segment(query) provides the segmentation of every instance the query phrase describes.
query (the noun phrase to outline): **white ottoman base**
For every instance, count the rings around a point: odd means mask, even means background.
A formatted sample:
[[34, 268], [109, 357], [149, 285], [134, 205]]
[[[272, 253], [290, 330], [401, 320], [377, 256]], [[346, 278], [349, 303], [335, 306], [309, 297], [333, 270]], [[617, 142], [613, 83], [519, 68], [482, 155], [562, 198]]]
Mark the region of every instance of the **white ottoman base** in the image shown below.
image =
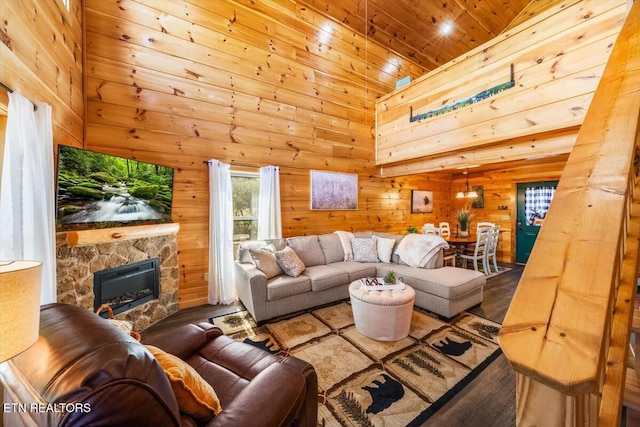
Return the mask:
[[362, 334], [372, 339], [382, 341], [398, 341], [408, 336], [410, 330], [415, 294], [412, 288], [406, 285], [404, 291], [361, 291], [360, 282], [356, 281], [350, 285], [350, 298], [356, 329]]

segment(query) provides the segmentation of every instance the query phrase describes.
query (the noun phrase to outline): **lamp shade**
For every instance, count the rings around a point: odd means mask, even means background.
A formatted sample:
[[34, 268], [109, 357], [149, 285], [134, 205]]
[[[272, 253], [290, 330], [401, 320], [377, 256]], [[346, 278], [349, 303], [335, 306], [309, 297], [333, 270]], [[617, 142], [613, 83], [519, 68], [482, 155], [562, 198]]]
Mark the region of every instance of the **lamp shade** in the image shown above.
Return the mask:
[[15, 356], [29, 347], [38, 339], [39, 332], [40, 302], [42, 263], [35, 261], [0, 261], [0, 363]]

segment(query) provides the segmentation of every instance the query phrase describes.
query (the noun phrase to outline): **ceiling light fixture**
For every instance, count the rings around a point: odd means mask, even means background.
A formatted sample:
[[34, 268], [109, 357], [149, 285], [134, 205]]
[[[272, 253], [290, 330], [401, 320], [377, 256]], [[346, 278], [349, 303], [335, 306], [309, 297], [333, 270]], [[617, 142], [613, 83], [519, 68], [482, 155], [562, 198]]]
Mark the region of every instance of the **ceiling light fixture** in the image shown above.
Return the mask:
[[450, 22], [445, 22], [441, 25], [440, 29], [440, 33], [445, 36], [451, 34], [453, 30], [453, 24]]
[[463, 191], [459, 191], [456, 195], [456, 198], [460, 199], [465, 198], [470, 198], [474, 199], [478, 197], [478, 195], [476, 191], [472, 190], [470, 190], [469, 184], [468, 171], [464, 171], [466, 172], [462, 172], [466, 175], [465, 189]]

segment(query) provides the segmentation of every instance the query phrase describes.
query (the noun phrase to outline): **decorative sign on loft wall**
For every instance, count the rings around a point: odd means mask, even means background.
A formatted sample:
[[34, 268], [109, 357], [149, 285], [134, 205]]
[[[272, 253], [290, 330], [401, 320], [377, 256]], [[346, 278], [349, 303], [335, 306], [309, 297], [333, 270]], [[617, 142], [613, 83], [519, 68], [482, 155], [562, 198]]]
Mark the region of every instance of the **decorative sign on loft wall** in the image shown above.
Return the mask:
[[413, 108], [410, 106], [410, 122], [412, 122], [433, 117], [453, 111], [468, 106], [497, 94], [505, 90], [515, 86], [514, 69], [513, 62], [510, 65], [510, 79], [509, 81], [483, 91], [475, 95], [438, 108], [421, 114], [413, 115]]

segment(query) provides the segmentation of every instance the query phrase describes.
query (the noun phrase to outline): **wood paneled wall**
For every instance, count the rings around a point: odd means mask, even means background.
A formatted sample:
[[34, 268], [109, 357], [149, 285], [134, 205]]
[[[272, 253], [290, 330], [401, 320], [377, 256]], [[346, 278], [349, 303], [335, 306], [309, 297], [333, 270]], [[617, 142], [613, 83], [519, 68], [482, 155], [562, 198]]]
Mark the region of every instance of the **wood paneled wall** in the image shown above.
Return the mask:
[[[83, 52], [82, 1], [72, 1], [70, 11], [58, 0], [5, 0], [0, 3], [0, 81], [9, 87], [31, 100], [46, 102], [52, 106], [53, 131], [54, 145], [60, 143], [68, 145], [83, 146], [84, 101], [83, 94]], [[0, 102], [7, 102], [4, 96]]]
[[[567, 156], [559, 156], [555, 158], [535, 161], [517, 162], [498, 169], [482, 171], [476, 171], [469, 169], [469, 186], [482, 185], [484, 193], [484, 209], [473, 209], [475, 214], [471, 224], [473, 230], [478, 222], [487, 221], [500, 225], [501, 230], [498, 248], [498, 260], [505, 262], [515, 262], [515, 239], [516, 205], [516, 183], [558, 180], [564, 169]], [[466, 176], [462, 175], [455, 175], [452, 182], [452, 213], [450, 219], [451, 228], [455, 230], [456, 221], [453, 217], [456, 210], [472, 203], [467, 199], [455, 199], [455, 193], [464, 188]], [[507, 206], [508, 210], [499, 210], [497, 206]]]
[[[239, 166], [279, 165], [280, 169], [284, 236], [330, 232], [339, 229], [404, 231], [408, 227], [450, 215], [451, 174], [381, 179], [374, 161], [373, 108], [376, 98], [393, 90], [395, 81], [413, 69], [412, 79], [422, 71], [409, 63], [392, 69], [384, 65], [402, 59], [309, 8], [286, 0], [251, 0], [119, 1], [86, 0], [86, 148], [176, 167], [173, 218], [181, 227], [178, 237], [180, 268], [180, 306], [185, 307], [206, 303], [205, 273], [208, 267], [208, 172], [203, 160], [213, 158]], [[311, 211], [309, 207], [309, 173], [311, 169], [358, 174], [360, 187], [358, 211]], [[442, 200], [433, 214], [410, 215], [410, 189], [433, 190], [436, 201]]]

